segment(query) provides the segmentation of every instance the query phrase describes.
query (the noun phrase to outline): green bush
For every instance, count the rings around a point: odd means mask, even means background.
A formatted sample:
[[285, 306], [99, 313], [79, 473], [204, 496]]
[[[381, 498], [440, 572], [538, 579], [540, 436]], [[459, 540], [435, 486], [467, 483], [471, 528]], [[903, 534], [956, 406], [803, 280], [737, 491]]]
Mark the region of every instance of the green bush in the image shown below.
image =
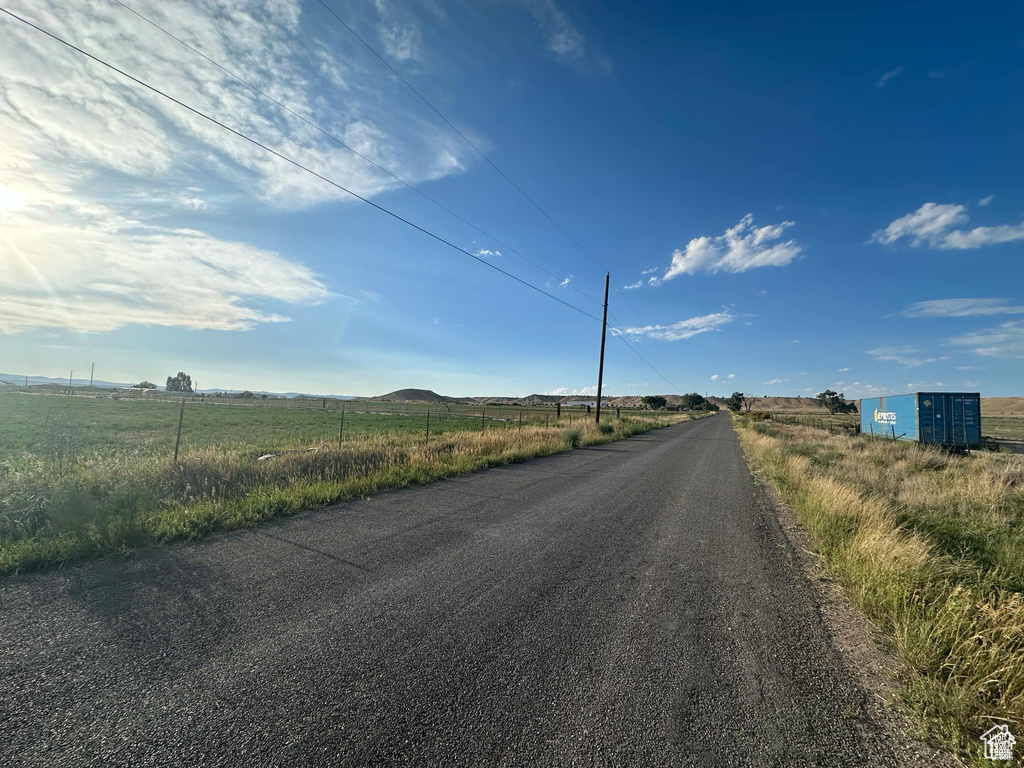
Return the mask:
[[614, 431], [614, 426], [610, 424], [605, 423], [598, 425], [598, 429], [601, 434], [608, 435], [612, 434]]
[[563, 431], [563, 436], [568, 446], [572, 448], [577, 448], [581, 446], [582, 436], [580, 430], [575, 428], [570, 428]]

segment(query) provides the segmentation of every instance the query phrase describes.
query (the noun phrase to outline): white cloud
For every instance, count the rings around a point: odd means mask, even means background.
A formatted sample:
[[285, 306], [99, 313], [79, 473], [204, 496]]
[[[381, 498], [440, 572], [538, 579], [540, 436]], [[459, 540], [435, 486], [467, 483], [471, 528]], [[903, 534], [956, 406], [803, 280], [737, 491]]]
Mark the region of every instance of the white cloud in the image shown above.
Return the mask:
[[643, 280], [639, 280], [634, 283], [628, 285], [624, 285], [622, 289], [629, 290], [639, 288], [643, 285]]
[[978, 387], [980, 386], [980, 382], [976, 381], [965, 381], [965, 386], [970, 387]]
[[476, 255], [481, 256], [487, 257], [496, 256], [501, 256], [502, 252], [499, 250], [483, 249], [478, 250]]
[[949, 340], [953, 344], [974, 347], [973, 351], [980, 355], [1014, 359], [1024, 359], [1024, 321], [1009, 321], [995, 328], [987, 329], [971, 333], [967, 333]]
[[890, 80], [898, 76], [902, 73], [903, 69], [902, 67], [898, 67], [893, 70], [884, 73], [879, 79], [877, 83], [877, 87], [882, 87]]
[[776, 379], [771, 379], [763, 382], [762, 381], [763, 385], [773, 385], [777, 384], [782, 383], [782, 379], [774, 378]]
[[837, 370], [840, 372], [845, 372], [849, 371], [849, 367], [844, 367]]
[[691, 240], [683, 250], [677, 249], [673, 252], [672, 261], [662, 280], [668, 280], [682, 274], [694, 274], [702, 271], [710, 273], [721, 272], [739, 273], [755, 268], [770, 266], [785, 266], [800, 255], [801, 247], [793, 240], [777, 242], [787, 228], [794, 224], [790, 220], [779, 224], [754, 227], [752, 214], [746, 214], [737, 225], [726, 230], [723, 235], [713, 237], [703, 236]]
[[418, 58], [422, 41], [419, 27], [411, 21], [399, 21], [390, 6], [382, 0], [375, 0], [375, 6], [379, 16], [378, 33], [387, 54], [394, 59], [400, 62]]
[[635, 336], [641, 336], [645, 335], [651, 338], [669, 341], [674, 341], [688, 339], [699, 334], [716, 330], [732, 321], [734, 317], [729, 311], [720, 312], [679, 321], [670, 325], [653, 325], [640, 327], [626, 328], [624, 333]]
[[586, 51], [586, 39], [582, 32], [572, 24], [568, 17], [553, 0], [527, 0], [526, 6], [538, 23], [544, 36], [547, 49], [558, 58], [567, 61], [578, 61], [584, 58]]
[[[9, 18], [0, 52], [0, 137], [0, 180], [13, 193], [0, 197], [1, 324], [7, 333], [35, 326], [64, 326], [96, 331], [136, 322], [238, 330], [285, 317], [262, 306], [271, 301], [299, 304], [325, 300], [329, 291], [312, 272], [280, 255], [255, 246], [181, 228], [173, 217], [216, 209], [226, 215], [271, 207], [290, 210], [353, 198]], [[300, 28], [300, 0], [209, 0], [203, 3], [163, 0], [136, 0], [138, 10], [310, 120], [329, 127], [347, 143], [414, 184], [462, 172], [467, 149], [413, 106], [400, 107], [387, 90], [399, 87], [333, 53]], [[10, 9], [90, 51], [369, 198], [399, 184], [127, 11], [111, 3], [60, 3], [55, 0], [10, 0]], [[168, 311], [165, 285], [184, 286], [175, 312]], [[344, 98], [331, 97], [338, 87], [346, 87]]]
[[917, 247], [926, 243], [935, 249], [970, 249], [1024, 239], [1024, 223], [1017, 225], [1000, 225], [963, 230], [958, 227], [969, 220], [965, 206], [954, 204], [940, 204], [928, 202], [915, 211], [893, 221], [884, 229], [875, 231], [871, 241], [886, 245], [892, 245], [904, 238], [909, 238], [911, 247]]
[[730, 373], [729, 375], [728, 373], [727, 379], [731, 380], [735, 379], [736, 375], [734, 373]]
[[902, 317], [915, 318], [983, 316], [1005, 314], [1024, 314], [1024, 305], [1010, 305], [1009, 299], [989, 298], [960, 298], [958, 299], [948, 299], [932, 300], [913, 303], [899, 313]]
[[719, 374], [715, 374], [710, 377], [711, 380], [718, 380], [719, 378]]
[[652, 274], [658, 271], [658, 267], [649, 267], [641, 271], [641, 275], [645, 275]]
[[[596, 396], [597, 392], [597, 385], [579, 388], [560, 387], [543, 393], [547, 395], [564, 396]], [[604, 395], [602, 395], [602, 402], [604, 402]]]
[[936, 358], [932, 357], [922, 357], [922, 349], [911, 346], [896, 347], [892, 346], [884, 346], [878, 348], [867, 350], [866, 354], [873, 356], [877, 361], [895, 362], [908, 367], [916, 367], [928, 363], [935, 362]]
[[994, 199], [996, 195], [988, 195], [978, 201], [977, 206], [984, 207], [990, 204]]
[[144, 225], [95, 206], [86, 212], [62, 206], [52, 199], [48, 205], [35, 204], [14, 221], [5, 221], [0, 236], [0, 272], [6, 276], [0, 285], [0, 332], [10, 334], [41, 327], [62, 327], [89, 332], [110, 331], [129, 324], [174, 326], [192, 329], [247, 330], [259, 323], [287, 321], [287, 317], [261, 307], [266, 303], [315, 304], [330, 297], [325, 286], [310, 269], [274, 254], [242, 243], [219, 240], [202, 232]]
[[559, 287], [565, 287], [569, 285], [574, 275], [568, 275], [559, 283]]

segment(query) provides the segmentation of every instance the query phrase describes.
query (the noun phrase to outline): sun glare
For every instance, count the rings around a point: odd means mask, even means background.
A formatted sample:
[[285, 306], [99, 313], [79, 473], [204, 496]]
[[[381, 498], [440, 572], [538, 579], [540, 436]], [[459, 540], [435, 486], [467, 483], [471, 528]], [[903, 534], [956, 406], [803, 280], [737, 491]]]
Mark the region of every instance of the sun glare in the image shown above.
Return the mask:
[[24, 205], [24, 197], [20, 191], [15, 188], [6, 186], [0, 185], [0, 214], [16, 211]]

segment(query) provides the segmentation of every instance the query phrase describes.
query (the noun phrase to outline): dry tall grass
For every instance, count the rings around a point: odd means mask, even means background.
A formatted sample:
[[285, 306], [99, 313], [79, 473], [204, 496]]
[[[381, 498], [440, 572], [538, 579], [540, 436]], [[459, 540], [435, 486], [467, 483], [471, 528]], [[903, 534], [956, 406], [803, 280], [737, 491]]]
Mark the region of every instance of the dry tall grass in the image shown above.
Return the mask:
[[262, 462], [257, 451], [207, 448], [184, 454], [176, 467], [166, 458], [128, 453], [85, 457], [57, 472], [52, 459], [29, 455], [0, 461], [0, 575], [181, 538], [191, 538], [216, 530], [253, 525], [265, 519], [389, 489], [424, 483], [449, 476], [618, 439], [689, 419], [683, 415], [646, 415], [602, 423], [599, 428], [590, 422], [562, 425], [445, 433], [428, 441], [417, 435], [385, 435], [327, 445], [300, 445]]
[[1005, 454], [952, 455], [916, 444], [834, 436], [818, 429], [762, 423], [749, 425], [737, 418], [741, 440], [749, 458], [793, 508], [814, 539], [825, 566], [842, 583], [852, 602], [879, 628], [908, 670], [902, 682], [902, 699], [917, 717], [923, 732], [973, 760], [981, 761], [980, 734], [996, 723], [1009, 723], [1016, 734], [1024, 731], [1024, 493], [1024, 458]]

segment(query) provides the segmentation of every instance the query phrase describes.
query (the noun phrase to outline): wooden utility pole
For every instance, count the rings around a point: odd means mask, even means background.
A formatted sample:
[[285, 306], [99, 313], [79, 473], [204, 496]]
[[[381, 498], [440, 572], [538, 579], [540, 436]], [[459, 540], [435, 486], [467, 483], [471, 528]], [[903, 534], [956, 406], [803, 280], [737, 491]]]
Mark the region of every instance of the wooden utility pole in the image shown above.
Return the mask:
[[93, 386], [94, 374], [94, 368], [95, 364], [94, 361], [91, 365], [90, 376], [90, 390]]
[[599, 424], [601, 414], [603, 378], [603, 370], [605, 350], [606, 333], [608, 306], [608, 300], [610, 273], [606, 273], [601, 337], [600, 352], [599, 373], [597, 391], [597, 402], [595, 423]]

